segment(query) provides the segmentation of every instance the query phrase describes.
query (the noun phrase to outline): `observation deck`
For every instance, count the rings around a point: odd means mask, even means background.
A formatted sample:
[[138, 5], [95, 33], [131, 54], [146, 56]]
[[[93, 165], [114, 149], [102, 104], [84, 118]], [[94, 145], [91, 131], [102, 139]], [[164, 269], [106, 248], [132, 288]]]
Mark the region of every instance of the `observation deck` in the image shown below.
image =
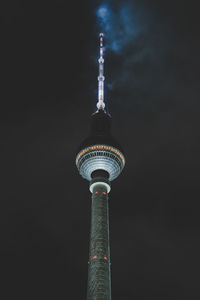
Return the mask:
[[81, 176], [91, 182], [93, 172], [98, 170], [102, 170], [106, 171], [109, 175], [109, 181], [111, 181], [118, 177], [124, 167], [125, 163], [125, 159], [121, 147], [118, 142], [114, 139], [110, 133], [110, 127], [111, 117], [102, 110], [92, 115], [92, 119], [91, 130], [90, 136], [83, 141], [79, 148], [78, 153], [76, 157], [76, 165], [78, 169]]
[[92, 179], [91, 175], [94, 171], [99, 170], [104, 170], [108, 172], [109, 174], [109, 180], [111, 181], [118, 177], [122, 170], [125, 164], [125, 159], [122, 153], [117, 149], [111, 146], [105, 145], [100, 145], [96, 144], [98, 145], [93, 145], [84, 149], [78, 153], [76, 160], [76, 164], [80, 174], [82, 177], [90, 181]]

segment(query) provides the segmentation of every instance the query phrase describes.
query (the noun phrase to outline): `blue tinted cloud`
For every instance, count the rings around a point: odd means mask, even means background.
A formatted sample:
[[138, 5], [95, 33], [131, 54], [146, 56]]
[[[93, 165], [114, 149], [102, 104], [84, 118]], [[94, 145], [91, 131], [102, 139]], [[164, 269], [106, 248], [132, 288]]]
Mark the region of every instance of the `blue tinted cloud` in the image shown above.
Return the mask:
[[106, 37], [107, 45], [108, 48], [116, 52], [121, 52], [123, 48], [127, 46], [139, 36], [144, 30], [144, 26], [139, 23], [139, 18], [137, 14], [132, 5], [128, 4], [122, 4], [117, 10], [113, 10], [109, 4], [105, 3], [97, 7], [96, 14], [100, 30], [105, 33]]

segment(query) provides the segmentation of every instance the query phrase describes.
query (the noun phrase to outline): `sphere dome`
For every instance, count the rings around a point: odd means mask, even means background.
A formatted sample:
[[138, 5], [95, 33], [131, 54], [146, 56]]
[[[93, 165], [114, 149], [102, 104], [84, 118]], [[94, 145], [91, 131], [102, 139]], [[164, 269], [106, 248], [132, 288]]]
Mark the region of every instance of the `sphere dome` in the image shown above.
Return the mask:
[[111, 134], [110, 132], [111, 124], [111, 117], [102, 110], [100, 110], [91, 116], [91, 128], [90, 135], [80, 144], [76, 158], [76, 164], [80, 174], [82, 177], [90, 181], [92, 178], [92, 174], [94, 171], [101, 170], [108, 172], [110, 181], [114, 180], [121, 172], [125, 164], [125, 160], [121, 146]]

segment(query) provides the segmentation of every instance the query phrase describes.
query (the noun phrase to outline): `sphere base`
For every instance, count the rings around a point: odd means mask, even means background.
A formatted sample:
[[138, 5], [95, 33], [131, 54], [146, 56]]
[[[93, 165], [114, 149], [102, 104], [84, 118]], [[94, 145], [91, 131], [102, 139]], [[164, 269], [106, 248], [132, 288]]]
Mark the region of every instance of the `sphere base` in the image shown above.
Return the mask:
[[100, 184], [104, 186], [106, 189], [108, 194], [110, 192], [111, 188], [110, 182], [107, 178], [101, 177], [97, 177], [93, 178], [90, 182], [90, 184], [89, 189], [92, 194], [95, 187], [96, 186]]

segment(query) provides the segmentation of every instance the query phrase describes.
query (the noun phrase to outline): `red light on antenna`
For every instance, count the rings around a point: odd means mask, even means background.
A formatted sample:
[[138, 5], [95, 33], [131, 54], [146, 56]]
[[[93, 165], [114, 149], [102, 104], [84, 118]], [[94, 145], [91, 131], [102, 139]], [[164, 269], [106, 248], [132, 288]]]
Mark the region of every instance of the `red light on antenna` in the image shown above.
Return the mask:
[[106, 195], [106, 192], [102, 192], [102, 194]]
[[95, 255], [94, 254], [93, 259], [96, 259], [97, 257], [97, 255]]
[[95, 194], [98, 194], [98, 191], [95, 191]]
[[104, 260], [107, 260], [107, 258], [108, 257], [104, 256]]

